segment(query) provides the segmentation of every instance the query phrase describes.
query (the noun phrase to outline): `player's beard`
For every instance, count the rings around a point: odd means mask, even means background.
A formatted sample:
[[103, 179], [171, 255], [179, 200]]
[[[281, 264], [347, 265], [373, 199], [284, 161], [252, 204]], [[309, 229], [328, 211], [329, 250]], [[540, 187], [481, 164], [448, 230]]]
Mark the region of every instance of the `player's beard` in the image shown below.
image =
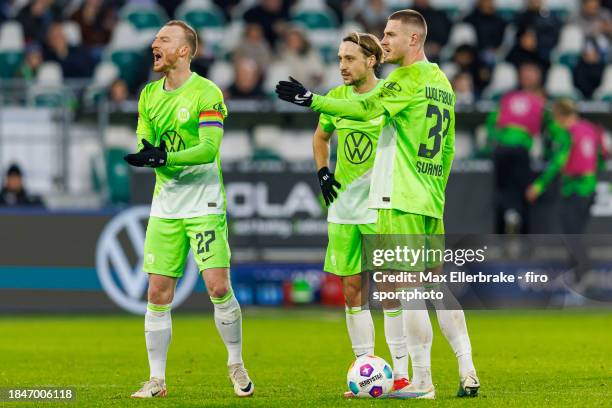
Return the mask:
[[157, 72], [167, 73], [175, 68], [179, 58], [177, 50], [174, 50], [174, 52], [164, 52], [162, 55], [162, 65], [156, 69], [154, 65], [154, 71]]

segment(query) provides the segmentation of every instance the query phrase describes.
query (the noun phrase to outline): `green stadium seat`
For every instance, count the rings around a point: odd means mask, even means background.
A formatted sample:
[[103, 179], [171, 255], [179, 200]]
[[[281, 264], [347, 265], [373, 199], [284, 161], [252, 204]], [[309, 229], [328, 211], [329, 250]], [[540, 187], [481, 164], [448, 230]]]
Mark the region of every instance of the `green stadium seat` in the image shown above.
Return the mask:
[[164, 11], [158, 6], [154, 4], [140, 5], [142, 4], [128, 4], [120, 10], [120, 17], [122, 20], [130, 22], [137, 30], [154, 29], [161, 27], [168, 19]]
[[23, 52], [15, 50], [0, 50], [0, 78], [6, 79], [10, 79], [15, 77], [21, 64], [23, 60]]
[[302, 25], [309, 29], [330, 29], [338, 27], [336, 19], [331, 13], [325, 10], [302, 10], [304, 11], [299, 11], [292, 15], [292, 19], [293, 21]]
[[221, 10], [214, 4], [208, 1], [197, 0], [199, 1], [187, 1], [178, 7], [175, 14], [177, 18], [185, 21], [195, 29], [198, 30], [206, 28], [220, 28], [226, 25], [225, 18]]
[[130, 195], [130, 187], [129, 166], [123, 159], [124, 156], [130, 152], [119, 148], [111, 148], [106, 151], [106, 174], [108, 190], [108, 198], [111, 203], [116, 204], [125, 204], [129, 203]]
[[118, 68], [120, 77], [127, 83], [129, 87], [135, 86], [140, 72], [140, 68], [144, 58], [143, 52], [139, 50], [120, 49], [118, 50], [111, 51], [110, 55], [110, 59]]

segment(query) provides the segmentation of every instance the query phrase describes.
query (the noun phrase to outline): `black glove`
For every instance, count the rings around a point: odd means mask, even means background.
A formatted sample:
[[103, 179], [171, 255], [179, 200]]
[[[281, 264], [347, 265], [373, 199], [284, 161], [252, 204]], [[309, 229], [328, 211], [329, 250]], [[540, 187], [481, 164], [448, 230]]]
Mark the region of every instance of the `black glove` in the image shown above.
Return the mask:
[[155, 147], [145, 139], [142, 139], [143, 148], [137, 153], [125, 155], [124, 160], [130, 165], [138, 167], [158, 167], [165, 166], [167, 162], [167, 155], [165, 147], [165, 141], [162, 141], [159, 147]]
[[317, 173], [318, 178], [321, 189], [326, 205], [329, 206], [339, 194], [334, 189], [334, 187], [338, 189], [341, 188], [341, 184], [337, 181], [336, 181], [333, 173], [330, 173], [329, 167], [322, 167]]
[[292, 77], [289, 77], [290, 81], [281, 81], [277, 84], [276, 88], [276, 92], [279, 98], [286, 101], [293, 103], [300, 106], [310, 106], [312, 102], [313, 97], [313, 93], [307, 90], [300, 82], [296, 80]]

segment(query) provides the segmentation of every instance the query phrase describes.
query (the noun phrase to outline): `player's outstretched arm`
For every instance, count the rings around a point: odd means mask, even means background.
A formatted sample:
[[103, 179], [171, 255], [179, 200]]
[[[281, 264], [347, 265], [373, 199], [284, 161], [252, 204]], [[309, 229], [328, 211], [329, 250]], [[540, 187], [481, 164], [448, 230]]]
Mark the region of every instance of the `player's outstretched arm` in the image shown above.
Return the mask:
[[315, 94], [308, 90], [298, 81], [291, 77], [289, 81], [280, 81], [276, 87], [276, 92], [279, 98], [297, 105], [309, 107], [314, 111], [338, 117], [361, 121], [367, 121], [378, 117], [382, 115], [386, 112], [383, 101], [384, 93], [373, 95], [368, 98], [361, 100], [356, 100], [338, 99]]

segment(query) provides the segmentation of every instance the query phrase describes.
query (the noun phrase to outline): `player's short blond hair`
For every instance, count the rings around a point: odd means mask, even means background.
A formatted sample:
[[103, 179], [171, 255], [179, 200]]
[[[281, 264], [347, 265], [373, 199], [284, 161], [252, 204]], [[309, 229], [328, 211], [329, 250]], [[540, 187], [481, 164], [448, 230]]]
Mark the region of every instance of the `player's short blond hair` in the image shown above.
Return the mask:
[[191, 50], [190, 57], [193, 58], [196, 56], [198, 45], [198, 38], [197, 33], [194, 28], [187, 23], [181, 20], [169, 20], [164, 26], [177, 26], [183, 29], [183, 31], [187, 44]]
[[562, 117], [567, 117], [572, 116], [577, 114], [576, 104], [572, 99], [566, 98], [561, 98], [555, 102], [553, 106], [553, 110]]
[[398, 20], [407, 25], [411, 25], [421, 32], [420, 38], [420, 42], [424, 45], [426, 39], [428, 30], [426, 21], [422, 14], [415, 10], [409, 9], [403, 9], [395, 12], [389, 16], [388, 20]]

